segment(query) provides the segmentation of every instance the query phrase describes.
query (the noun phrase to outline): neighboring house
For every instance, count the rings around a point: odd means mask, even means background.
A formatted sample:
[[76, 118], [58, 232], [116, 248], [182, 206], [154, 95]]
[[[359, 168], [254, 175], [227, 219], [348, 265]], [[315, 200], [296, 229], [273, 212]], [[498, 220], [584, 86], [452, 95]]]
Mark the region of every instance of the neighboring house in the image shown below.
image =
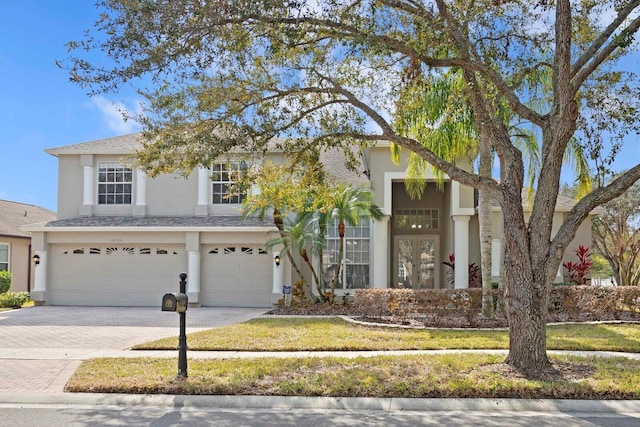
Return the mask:
[[46, 222], [56, 219], [56, 214], [42, 207], [4, 200], [0, 200], [0, 271], [10, 271], [13, 277], [12, 285], [10, 290], [15, 292], [30, 291], [34, 282], [33, 277], [33, 271], [31, 247], [31, 233], [22, 230], [21, 227], [29, 224]]
[[[244, 195], [227, 196], [234, 179], [227, 169], [240, 170], [246, 166], [240, 157], [227, 159], [207, 168], [199, 168], [186, 178], [170, 175], [149, 178], [126, 158], [139, 147], [139, 135], [134, 134], [45, 150], [58, 158], [58, 220], [29, 228], [33, 235], [33, 248], [41, 260], [35, 271], [36, 280], [32, 296], [37, 304], [159, 306], [163, 293], [177, 291], [180, 271], [188, 273], [187, 288], [190, 304], [210, 306], [246, 306], [267, 307], [282, 296], [282, 286], [297, 281], [285, 256], [277, 266], [278, 252], [267, 252], [265, 245], [275, 229], [270, 221], [241, 220], [241, 205]], [[363, 221], [356, 227], [348, 227], [341, 293], [364, 287], [442, 288], [448, 286], [442, 261], [455, 252], [456, 264], [479, 263], [479, 239], [473, 189], [446, 179], [440, 191], [431, 179], [421, 200], [412, 200], [405, 191], [406, 152], [398, 166], [392, 163], [388, 144], [381, 143], [366, 149], [361, 158], [361, 173], [350, 172], [345, 168], [342, 154], [336, 151], [325, 152], [320, 159], [331, 176], [354, 185], [370, 182], [375, 194], [375, 201], [385, 215], [384, 219], [373, 222]], [[337, 232], [329, 228], [324, 270], [331, 271], [330, 261], [337, 251]], [[282, 161], [285, 155], [274, 140], [271, 149], [260, 161]], [[455, 287], [468, 287], [468, 270], [456, 268]], [[499, 266], [501, 248], [499, 227], [494, 232], [494, 265]], [[580, 241], [591, 242], [586, 226], [580, 233]], [[561, 220], [563, 210], [559, 209], [557, 221]]]

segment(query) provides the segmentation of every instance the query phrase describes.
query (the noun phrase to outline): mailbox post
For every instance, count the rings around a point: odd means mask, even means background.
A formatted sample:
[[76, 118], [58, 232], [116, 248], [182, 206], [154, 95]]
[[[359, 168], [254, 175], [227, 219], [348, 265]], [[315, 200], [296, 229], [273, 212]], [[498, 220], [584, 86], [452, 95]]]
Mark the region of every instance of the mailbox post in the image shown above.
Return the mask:
[[180, 317], [180, 327], [178, 341], [178, 372], [177, 377], [182, 378], [187, 378], [187, 357], [186, 353], [187, 349], [186, 336], [186, 312], [188, 305], [188, 297], [186, 293], [186, 282], [187, 274], [182, 272], [179, 276], [180, 280], [180, 286], [179, 293], [168, 293], [163, 296], [162, 305], [162, 311], [171, 311], [179, 313]]
[[186, 292], [186, 282], [187, 274], [183, 272], [179, 275], [180, 279], [180, 293], [185, 296], [185, 310], [180, 312], [180, 325], [178, 349], [178, 377], [183, 378], [187, 378], [187, 358], [186, 351], [187, 353], [186, 330], [186, 308], [188, 304], [188, 298]]

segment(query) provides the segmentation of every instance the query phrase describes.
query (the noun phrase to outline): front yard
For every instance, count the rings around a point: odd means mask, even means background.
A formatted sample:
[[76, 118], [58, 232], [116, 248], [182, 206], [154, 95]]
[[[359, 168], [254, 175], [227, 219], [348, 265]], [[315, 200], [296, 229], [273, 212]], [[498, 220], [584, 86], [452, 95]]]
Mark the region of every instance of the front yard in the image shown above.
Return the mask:
[[[227, 327], [208, 330], [187, 335], [189, 350], [240, 351], [330, 351], [378, 350], [428, 350], [451, 349], [507, 349], [509, 343], [508, 330], [441, 329], [422, 329], [379, 327], [356, 324], [334, 317], [319, 318], [301, 317], [286, 318], [263, 318]], [[640, 352], [640, 325], [631, 323], [611, 324], [586, 324], [552, 325], [547, 328], [547, 347], [553, 350], [590, 350], [630, 352]], [[174, 350], [177, 345], [177, 336], [138, 345], [134, 349], [161, 350]]]
[[[640, 361], [617, 358], [552, 357], [554, 369], [546, 373], [544, 380], [529, 380], [502, 363], [504, 356], [488, 354], [431, 354], [416, 356], [269, 358], [216, 360], [189, 360], [189, 378], [176, 379], [177, 367], [176, 337], [140, 345], [136, 348], [167, 349], [176, 352], [176, 359], [97, 359], [84, 362], [68, 383], [65, 390], [75, 392], [94, 392], [253, 395], [383, 397], [451, 397], [625, 399], [640, 399]], [[187, 337], [190, 353], [200, 350], [282, 351], [297, 350], [317, 351], [328, 350], [440, 349], [502, 349], [508, 346], [507, 331], [449, 330], [403, 330], [355, 325], [336, 318], [263, 318], [237, 325], [192, 334]], [[548, 349], [568, 349], [640, 352], [640, 326], [635, 324], [583, 324], [550, 326], [548, 330]]]

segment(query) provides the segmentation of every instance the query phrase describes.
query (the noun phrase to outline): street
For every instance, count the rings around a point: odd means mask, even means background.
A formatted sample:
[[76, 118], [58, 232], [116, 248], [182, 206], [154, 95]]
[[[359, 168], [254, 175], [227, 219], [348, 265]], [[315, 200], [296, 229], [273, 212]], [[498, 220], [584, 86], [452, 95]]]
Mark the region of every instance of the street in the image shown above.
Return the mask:
[[467, 411], [335, 410], [307, 409], [269, 409], [261, 408], [245, 409], [201, 407], [130, 406], [71, 404], [0, 404], [0, 426], [5, 427], [76, 426], [229, 426], [237, 427], [248, 426], [280, 427], [285, 426], [310, 426], [314, 427], [329, 426], [481, 426], [552, 426], [556, 427], [593, 426], [640, 426], [640, 412], [625, 414], [609, 412], [567, 413], [563, 412]]

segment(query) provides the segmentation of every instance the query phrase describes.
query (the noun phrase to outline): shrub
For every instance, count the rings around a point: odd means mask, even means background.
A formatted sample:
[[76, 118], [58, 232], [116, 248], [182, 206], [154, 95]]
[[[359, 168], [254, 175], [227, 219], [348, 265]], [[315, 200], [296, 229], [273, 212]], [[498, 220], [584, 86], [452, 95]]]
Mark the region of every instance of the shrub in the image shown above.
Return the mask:
[[30, 300], [30, 296], [28, 292], [9, 292], [0, 294], [0, 308], [19, 308], [23, 306], [27, 302]]
[[574, 252], [578, 258], [577, 262], [570, 261], [563, 263], [563, 266], [566, 270], [570, 281], [578, 285], [588, 285], [588, 275], [593, 265], [593, 261], [591, 259], [592, 253], [590, 248], [580, 245]]
[[10, 289], [12, 282], [12, 275], [10, 272], [6, 271], [0, 271], [0, 294], [2, 294], [6, 293]]
[[[394, 316], [404, 323], [410, 318], [417, 320], [424, 320], [425, 324], [436, 326], [475, 326], [483, 324], [482, 313], [482, 289], [467, 289], [357, 289], [349, 314], [370, 317]], [[567, 321], [576, 322], [589, 321], [640, 320], [640, 287], [617, 287], [575, 286], [556, 286], [552, 288], [548, 304], [548, 322]], [[506, 325], [506, 305], [503, 289], [494, 289], [490, 291], [493, 297], [495, 308], [495, 321]]]

